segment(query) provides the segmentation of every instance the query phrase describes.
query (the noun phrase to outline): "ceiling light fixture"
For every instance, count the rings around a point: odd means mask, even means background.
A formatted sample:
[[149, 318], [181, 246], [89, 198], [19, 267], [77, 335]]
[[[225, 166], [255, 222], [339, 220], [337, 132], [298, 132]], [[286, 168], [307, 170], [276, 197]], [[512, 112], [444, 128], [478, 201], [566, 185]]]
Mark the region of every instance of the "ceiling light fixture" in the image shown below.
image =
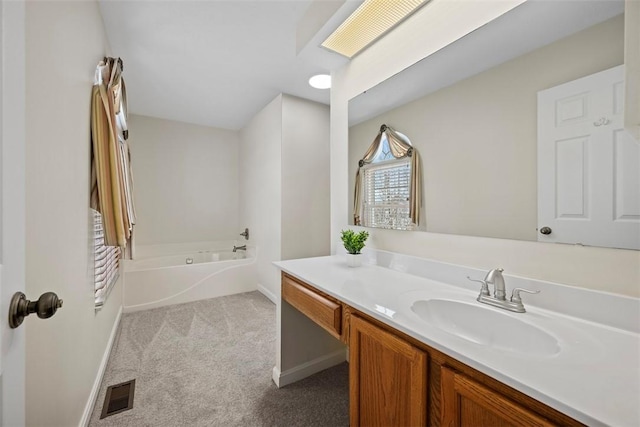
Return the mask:
[[310, 78], [309, 81], [310, 86], [317, 89], [329, 89], [331, 86], [331, 76], [326, 74], [318, 74], [320, 75], [315, 75]]
[[351, 58], [364, 49], [401, 22], [430, 0], [404, 0], [400, 1], [378, 0], [366, 0], [323, 42], [322, 46], [349, 58]]

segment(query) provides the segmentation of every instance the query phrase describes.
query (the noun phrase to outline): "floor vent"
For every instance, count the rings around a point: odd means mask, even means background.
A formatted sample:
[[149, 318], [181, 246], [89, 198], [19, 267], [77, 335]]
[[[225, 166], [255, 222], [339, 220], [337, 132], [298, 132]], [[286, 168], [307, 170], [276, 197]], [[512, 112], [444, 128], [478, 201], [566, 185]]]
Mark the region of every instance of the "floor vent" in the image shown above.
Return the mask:
[[108, 386], [100, 419], [128, 410], [133, 408], [133, 404], [135, 384], [135, 379], [115, 385]]

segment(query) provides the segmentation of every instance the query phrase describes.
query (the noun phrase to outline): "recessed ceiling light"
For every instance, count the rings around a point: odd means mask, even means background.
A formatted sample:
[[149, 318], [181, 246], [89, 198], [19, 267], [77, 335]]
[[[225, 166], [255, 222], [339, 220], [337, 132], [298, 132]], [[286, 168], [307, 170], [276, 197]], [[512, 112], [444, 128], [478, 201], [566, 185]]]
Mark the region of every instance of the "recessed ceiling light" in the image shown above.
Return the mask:
[[326, 74], [318, 74], [320, 75], [315, 75], [310, 78], [309, 81], [310, 86], [317, 89], [327, 89], [331, 87], [331, 76]]
[[351, 58], [359, 52], [367, 47], [430, 0], [405, 0], [397, 1], [381, 0], [365, 0], [321, 45], [326, 48], [345, 56]]

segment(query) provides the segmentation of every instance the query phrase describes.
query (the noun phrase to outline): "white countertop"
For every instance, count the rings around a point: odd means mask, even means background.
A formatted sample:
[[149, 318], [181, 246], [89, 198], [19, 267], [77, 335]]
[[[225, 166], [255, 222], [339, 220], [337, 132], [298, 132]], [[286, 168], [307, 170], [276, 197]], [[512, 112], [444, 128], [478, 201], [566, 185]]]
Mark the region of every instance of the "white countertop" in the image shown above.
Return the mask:
[[[427, 323], [410, 309], [416, 299], [450, 299], [488, 306], [475, 302], [478, 292], [471, 287], [455, 286], [431, 279], [376, 265], [366, 264], [358, 268], [347, 268], [344, 255], [283, 261], [275, 263], [282, 270], [353, 307], [490, 376], [588, 425], [640, 426], [640, 335], [635, 331], [625, 330], [526, 304], [528, 295], [522, 295], [528, 313], [519, 314], [496, 308], [494, 309], [542, 329], [555, 337], [561, 350], [552, 356], [513, 353], [466, 340]], [[553, 288], [546, 284], [546, 298], [553, 300]], [[622, 301], [635, 312], [635, 301]], [[512, 288], [509, 277], [505, 275], [508, 292]], [[598, 311], [612, 309], [600, 306], [590, 308]], [[565, 303], [579, 304], [579, 300]], [[451, 270], [450, 264], [444, 268]], [[435, 273], [433, 277], [443, 276]]]

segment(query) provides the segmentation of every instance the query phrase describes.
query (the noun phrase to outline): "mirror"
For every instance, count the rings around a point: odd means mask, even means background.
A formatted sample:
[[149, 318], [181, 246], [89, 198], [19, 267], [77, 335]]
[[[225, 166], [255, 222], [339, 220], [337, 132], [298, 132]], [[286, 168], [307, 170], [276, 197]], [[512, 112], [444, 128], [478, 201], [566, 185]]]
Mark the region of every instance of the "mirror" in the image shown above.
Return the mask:
[[[529, 1], [354, 98], [349, 103], [349, 194], [352, 202], [358, 163], [376, 136], [381, 125], [386, 124], [407, 136], [421, 155], [423, 167], [423, 203], [419, 231], [535, 241], [548, 238], [539, 232], [538, 213], [538, 92], [621, 65], [624, 61], [624, 1]], [[579, 106], [574, 103], [564, 114], [574, 114]], [[631, 206], [632, 216], [638, 223], [637, 206]], [[632, 193], [640, 192], [640, 184], [630, 184]], [[639, 196], [631, 202], [640, 204]]]

